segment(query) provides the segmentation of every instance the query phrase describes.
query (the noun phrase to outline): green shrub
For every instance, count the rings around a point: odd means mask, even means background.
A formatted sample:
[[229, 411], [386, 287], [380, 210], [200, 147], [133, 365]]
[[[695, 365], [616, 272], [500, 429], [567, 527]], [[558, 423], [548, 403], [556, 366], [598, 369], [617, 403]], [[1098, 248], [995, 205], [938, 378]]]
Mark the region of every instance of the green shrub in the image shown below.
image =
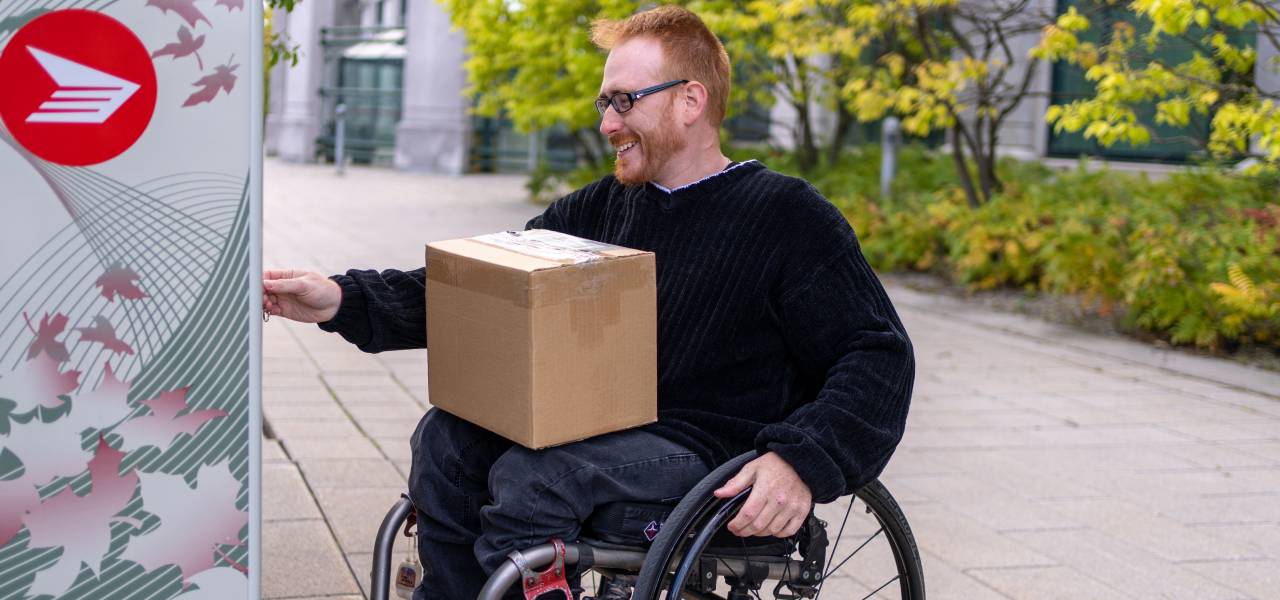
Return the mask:
[[[879, 148], [852, 149], [836, 165], [825, 165], [807, 178], [845, 212], [859, 237], [866, 255], [876, 269], [934, 271], [975, 290], [1012, 286], [1046, 293], [1078, 295], [1102, 315], [1123, 314], [1123, 323], [1178, 343], [1226, 351], [1247, 342], [1280, 350], [1280, 206], [1276, 176], [1246, 176], [1209, 169], [1192, 169], [1155, 181], [1144, 175], [1085, 169], [1085, 165], [1058, 173], [1035, 162], [1000, 161], [1003, 191], [977, 210], [968, 208], [948, 159], [921, 148], [904, 148], [890, 198], [878, 197]], [[762, 156], [768, 165], [784, 172], [798, 173], [787, 155], [775, 154]]]

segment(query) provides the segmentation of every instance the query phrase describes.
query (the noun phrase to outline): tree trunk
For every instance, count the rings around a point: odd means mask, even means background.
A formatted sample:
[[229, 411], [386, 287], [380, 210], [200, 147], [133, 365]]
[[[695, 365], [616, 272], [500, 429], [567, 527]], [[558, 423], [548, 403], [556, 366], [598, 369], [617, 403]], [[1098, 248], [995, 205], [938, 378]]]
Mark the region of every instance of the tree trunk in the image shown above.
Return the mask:
[[792, 94], [792, 104], [797, 112], [797, 145], [796, 152], [798, 166], [802, 173], [810, 173], [816, 167], [819, 156], [813, 133], [811, 116], [809, 111], [810, 89], [807, 70], [803, 61], [793, 58], [795, 69], [796, 93]]
[[848, 132], [852, 127], [854, 120], [852, 114], [848, 111], [843, 102], [837, 102], [837, 119], [832, 138], [827, 148], [826, 164], [833, 166], [836, 164], [843, 149]]
[[967, 161], [964, 155], [961, 126], [958, 120], [952, 130], [952, 154], [956, 169], [970, 207], [976, 209], [982, 205], [974, 186]]
[[810, 173], [817, 166], [818, 154], [814, 140], [808, 105], [798, 103], [794, 106], [797, 110], [798, 128], [799, 137], [796, 150], [798, 167], [802, 173]]

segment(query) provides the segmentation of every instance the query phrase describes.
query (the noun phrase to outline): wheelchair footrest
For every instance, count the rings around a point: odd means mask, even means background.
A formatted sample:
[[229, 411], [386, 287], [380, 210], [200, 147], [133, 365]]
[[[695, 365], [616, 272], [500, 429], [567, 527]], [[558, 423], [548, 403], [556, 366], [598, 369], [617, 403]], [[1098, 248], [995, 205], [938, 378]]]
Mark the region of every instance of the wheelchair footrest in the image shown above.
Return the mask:
[[562, 592], [567, 600], [573, 600], [573, 595], [567, 580], [567, 570], [565, 564], [565, 545], [560, 539], [553, 539], [549, 541], [554, 547], [554, 558], [552, 564], [542, 571], [536, 572], [530, 566], [527, 560], [521, 552], [517, 551], [512, 552], [508, 557], [515, 565], [520, 573], [523, 592], [525, 600], [535, 600], [541, 595], [547, 592], [556, 591]]

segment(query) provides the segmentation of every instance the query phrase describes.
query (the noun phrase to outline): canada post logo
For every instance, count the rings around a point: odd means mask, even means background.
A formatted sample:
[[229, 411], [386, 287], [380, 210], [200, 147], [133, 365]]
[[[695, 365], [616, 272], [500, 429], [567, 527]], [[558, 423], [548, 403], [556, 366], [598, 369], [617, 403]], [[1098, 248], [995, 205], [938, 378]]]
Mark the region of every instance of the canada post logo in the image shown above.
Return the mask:
[[134, 145], [149, 125], [155, 109], [157, 90], [156, 76], [149, 53], [136, 35], [120, 22], [98, 12], [78, 9], [51, 12], [31, 21], [12, 37], [0, 55], [0, 116], [10, 134], [24, 149], [45, 160], [68, 166], [88, 166], [111, 160]]

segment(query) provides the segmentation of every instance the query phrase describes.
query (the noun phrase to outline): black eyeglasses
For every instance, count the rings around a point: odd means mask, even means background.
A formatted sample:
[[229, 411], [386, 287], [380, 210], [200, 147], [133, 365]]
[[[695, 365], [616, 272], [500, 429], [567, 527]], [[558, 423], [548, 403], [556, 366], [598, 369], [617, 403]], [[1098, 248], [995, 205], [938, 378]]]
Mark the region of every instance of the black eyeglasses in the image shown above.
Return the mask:
[[618, 92], [606, 97], [600, 97], [595, 100], [595, 106], [602, 117], [608, 108], [611, 105], [618, 114], [628, 112], [639, 99], [646, 96], [689, 81], [690, 80], [675, 80], [633, 92]]

